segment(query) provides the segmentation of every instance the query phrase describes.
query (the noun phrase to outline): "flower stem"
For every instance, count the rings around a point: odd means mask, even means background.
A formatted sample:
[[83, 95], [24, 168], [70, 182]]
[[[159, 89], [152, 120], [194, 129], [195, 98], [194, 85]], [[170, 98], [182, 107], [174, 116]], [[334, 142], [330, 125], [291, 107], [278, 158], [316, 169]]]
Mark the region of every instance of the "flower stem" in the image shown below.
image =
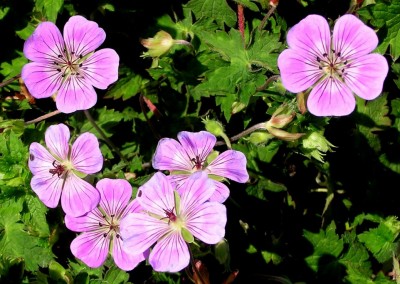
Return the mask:
[[[266, 129], [266, 122], [262, 122], [252, 126], [249, 128], [230, 138], [229, 139], [230, 142], [233, 142], [240, 139], [242, 137], [246, 136], [251, 133], [257, 130], [262, 129]], [[222, 141], [217, 141], [216, 144], [216, 146], [220, 146], [226, 144], [226, 142]]]
[[128, 163], [128, 161], [126, 158], [119, 150], [109, 138], [107, 138], [105, 134], [97, 124], [91, 115], [88, 110], [84, 110], [85, 115], [89, 121], [92, 125], [97, 131], [102, 138], [115, 153], [126, 163]]
[[0, 88], [5, 86], [16, 80], [20, 78], [22, 76], [19, 74], [15, 76], [0, 83]]
[[196, 263], [195, 265], [193, 254], [191, 249], [189, 245], [187, 244], [190, 256], [190, 262], [194, 272], [197, 276], [199, 281], [198, 283], [200, 284], [204, 284], [206, 283], [203, 279], [200, 273], [200, 272], [196, 266]]
[[243, 5], [239, 4], [238, 4], [237, 8], [238, 18], [238, 27], [242, 37], [243, 41], [245, 40], [245, 34], [244, 36], [245, 29], [245, 25], [244, 10]]
[[269, 17], [273, 14], [276, 9], [276, 5], [272, 5], [268, 12], [267, 13], [264, 17], [259, 26], [258, 29], [260, 31], [264, 28], [265, 24]]
[[51, 117], [60, 113], [60, 111], [58, 110], [51, 112], [47, 114], [41, 116], [35, 119], [28, 121], [25, 122], [25, 125], [33, 124], [41, 121]]

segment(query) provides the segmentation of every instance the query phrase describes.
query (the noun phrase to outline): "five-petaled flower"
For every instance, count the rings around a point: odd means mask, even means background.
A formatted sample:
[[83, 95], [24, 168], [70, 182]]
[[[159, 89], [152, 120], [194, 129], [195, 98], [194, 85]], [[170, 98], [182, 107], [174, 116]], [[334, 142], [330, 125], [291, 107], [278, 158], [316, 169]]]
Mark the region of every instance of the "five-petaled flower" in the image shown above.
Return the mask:
[[64, 39], [56, 25], [51, 22], [41, 22], [32, 35], [26, 40], [23, 51], [26, 57], [32, 61], [23, 67], [21, 76], [32, 96], [36, 98], [45, 98], [55, 95], [56, 106], [59, 111], [66, 113], [88, 109], [95, 105], [97, 97], [94, 87], [101, 89], [105, 89], [118, 78], [119, 55], [112, 49], [103, 49], [95, 51], [104, 41], [106, 36], [104, 30], [98, 27], [97, 23], [88, 20], [81, 16], [72, 16], [64, 27]]
[[156, 242], [149, 256], [149, 262], [156, 271], [178, 272], [189, 264], [190, 257], [188, 243], [194, 242], [194, 237], [208, 244], [216, 244], [224, 237], [227, 218], [225, 206], [218, 202], [208, 201], [215, 190], [213, 184], [204, 172], [198, 172], [191, 176], [184, 185], [185, 189], [180, 195], [175, 191], [169, 179], [162, 172], [157, 172], [150, 180], [139, 188], [136, 199], [143, 209], [142, 213], [129, 213], [121, 222], [121, 234], [127, 249], [139, 253], [147, 250]]
[[311, 87], [312, 89], [307, 100], [307, 108], [313, 114], [319, 116], [338, 116], [347, 115], [354, 110], [356, 103], [353, 93], [366, 100], [371, 100], [377, 97], [382, 91], [384, 81], [388, 71], [388, 64], [385, 58], [379, 54], [369, 54], [378, 46], [378, 38], [374, 31], [353, 15], [344, 15], [336, 21], [331, 39], [330, 27], [324, 17], [317, 15], [310, 15], [289, 30], [287, 37], [288, 48], [281, 53], [278, 59], [278, 64], [281, 74], [282, 83], [287, 90], [296, 93], [304, 91]]
[[127, 180], [117, 179], [114, 180], [106, 178], [99, 181], [96, 186], [100, 193], [100, 201], [99, 206], [86, 214], [79, 217], [65, 216], [65, 223], [67, 228], [76, 232], [84, 232], [73, 240], [70, 247], [74, 256], [80, 259], [91, 268], [96, 268], [102, 265], [111, 251], [114, 261], [119, 268], [125, 270], [131, 270], [137, 266], [137, 264], [144, 260], [147, 252], [136, 253], [133, 251], [127, 251], [123, 245], [124, 241], [120, 234], [120, 224], [123, 219], [128, 213], [140, 211], [140, 205], [134, 200], [130, 202], [132, 192], [132, 188]]
[[51, 125], [46, 131], [45, 136], [45, 140], [48, 150], [37, 142], [33, 142], [30, 146], [30, 153], [28, 165], [33, 175], [31, 182], [31, 187], [45, 205], [51, 208], [55, 208], [58, 204], [61, 196], [61, 205], [65, 213], [72, 216], [80, 216], [90, 211], [98, 205], [100, 197], [98, 190], [94, 188], [91, 184], [82, 179], [83, 176], [95, 173], [101, 170], [103, 163], [103, 159], [97, 138], [92, 133], [83, 133], [76, 139], [72, 146], [69, 146], [70, 132], [67, 126], [63, 124]]
[[242, 183], [246, 182], [249, 178], [246, 166], [247, 161], [245, 155], [239, 151], [229, 150], [223, 152], [211, 161], [207, 159], [211, 153], [216, 143], [216, 137], [207, 131], [193, 132], [182, 131], [178, 133], [178, 138], [179, 142], [174, 139], [168, 138], [162, 138], [159, 142], [152, 160], [152, 164], [155, 169], [162, 170], [167, 170], [171, 173], [169, 176], [176, 184], [180, 192], [182, 185], [192, 173], [199, 171], [205, 171], [213, 181], [216, 189], [210, 200], [215, 201], [224, 202], [229, 195], [229, 189], [220, 181], [226, 178]]

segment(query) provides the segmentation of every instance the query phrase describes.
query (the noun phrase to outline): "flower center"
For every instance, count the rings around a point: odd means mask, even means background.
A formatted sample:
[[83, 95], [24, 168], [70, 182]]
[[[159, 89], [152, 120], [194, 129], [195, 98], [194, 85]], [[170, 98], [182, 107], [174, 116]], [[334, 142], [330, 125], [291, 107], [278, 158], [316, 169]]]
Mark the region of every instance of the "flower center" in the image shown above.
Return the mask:
[[323, 54], [322, 58], [317, 56], [316, 59], [318, 66], [319, 69], [322, 70], [325, 75], [325, 77], [327, 76], [331, 78], [339, 79], [339, 80], [343, 81], [343, 78], [346, 74], [346, 69], [351, 66], [350, 65], [347, 59], [343, 58], [340, 51], [336, 51], [332, 49], [331, 52]]
[[197, 157], [191, 159], [191, 161], [193, 164], [193, 165], [192, 169], [201, 170], [204, 162], [205, 161], [201, 161], [199, 156], [195, 156]]
[[83, 78], [83, 75], [81, 71], [85, 69], [86, 68], [81, 66], [83, 66], [83, 63], [87, 58], [88, 57], [81, 54], [77, 54], [73, 51], [70, 52], [66, 49], [62, 52], [62, 54], [58, 54], [57, 58], [55, 59], [53, 63], [58, 73], [60, 73], [64, 80], [68, 79], [70, 76], [74, 76], [78, 78]]
[[66, 172], [66, 167], [65, 169], [64, 165], [60, 164], [58, 161], [54, 160], [52, 164], [54, 168], [49, 169], [49, 173], [53, 176], [56, 174], [57, 174], [59, 178]]
[[119, 219], [114, 216], [116, 215], [112, 214], [110, 216], [106, 215], [102, 215], [102, 217], [104, 220], [104, 222], [99, 222], [99, 227], [100, 227], [104, 230], [103, 237], [105, 238], [109, 236], [110, 239], [114, 237], [122, 239], [120, 235], [119, 224]]

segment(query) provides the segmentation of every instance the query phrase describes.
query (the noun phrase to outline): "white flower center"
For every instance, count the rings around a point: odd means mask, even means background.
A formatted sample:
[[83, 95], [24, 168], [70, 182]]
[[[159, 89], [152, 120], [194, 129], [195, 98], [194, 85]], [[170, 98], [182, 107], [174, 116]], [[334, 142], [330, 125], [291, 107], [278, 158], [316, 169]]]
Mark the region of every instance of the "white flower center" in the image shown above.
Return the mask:
[[347, 59], [343, 58], [340, 51], [330, 50], [332, 51], [328, 53], [330, 54], [324, 53], [322, 57], [323, 58], [321, 58], [317, 56], [316, 59], [318, 66], [319, 69], [322, 70], [323, 74], [324, 74], [324, 78], [328, 77], [336, 79], [342, 81], [346, 74], [346, 69], [350, 67], [350, 64]]

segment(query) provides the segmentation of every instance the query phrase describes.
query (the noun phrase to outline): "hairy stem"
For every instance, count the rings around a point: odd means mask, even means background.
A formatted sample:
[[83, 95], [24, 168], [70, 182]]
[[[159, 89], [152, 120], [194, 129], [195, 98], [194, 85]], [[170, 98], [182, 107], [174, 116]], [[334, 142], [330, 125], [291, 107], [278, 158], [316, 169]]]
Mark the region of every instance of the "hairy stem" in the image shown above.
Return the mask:
[[60, 111], [58, 110], [51, 112], [47, 114], [41, 116], [35, 119], [28, 121], [25, 122], [25, 125], [33, 124], [41, 121], [51, 117], [60, 113]]
[[238, 4], [237, 8], [238, 18], [238, 27], [241, 34], [243, 41], [245, 38], [245, 34], [244, 36], [245, 29], [245, 25], [244, 10], [243, 5], [239, 4]]
[[276, 7], [274, 4], [269, 10], [266, 15], [265, 15], [258, 28], [260, 32], [263, 29], [266, 23], [266, 22], [271, 15], [275, 12], [276, 8]]
[[189, 245], [187, 245], [188, 247], [189, 252], [190, 256], [190, 262], [194, 272], [197, 276], [198, 281], [199, 279], [199, 284], [204, 284], [206, 283], [203, 279], [198, 269], [197, 268], [195, 263], [194, 260], [193, 254]]
[[0, 88], [5, 86], [20, 78], [22, 76], [19, 74], [15, 76], [0, 83]]
[[[266, 122], [262, 122], [252, 126], [249, 128], [230, 138], [229, 139], [230, 142], [233, 142], [240, 139], [241, 138], [248, 135], [253, 132], [257, 130], [264, 129], [266, 129]], [[226, 144], [226, 142], [222, 141], [217, 141], [216, 144], [216, 146], [220, 146]]]
[[88, 110], [84, 110], [85, 115], [94, 128], [95, 128], [102, 138], [113, 151], [126, 163], [128, 163], [128, 161], [126, 158], [119, 150], [109, 138], [107, 138], [105, 134], [97, 124], [91, 115]]

